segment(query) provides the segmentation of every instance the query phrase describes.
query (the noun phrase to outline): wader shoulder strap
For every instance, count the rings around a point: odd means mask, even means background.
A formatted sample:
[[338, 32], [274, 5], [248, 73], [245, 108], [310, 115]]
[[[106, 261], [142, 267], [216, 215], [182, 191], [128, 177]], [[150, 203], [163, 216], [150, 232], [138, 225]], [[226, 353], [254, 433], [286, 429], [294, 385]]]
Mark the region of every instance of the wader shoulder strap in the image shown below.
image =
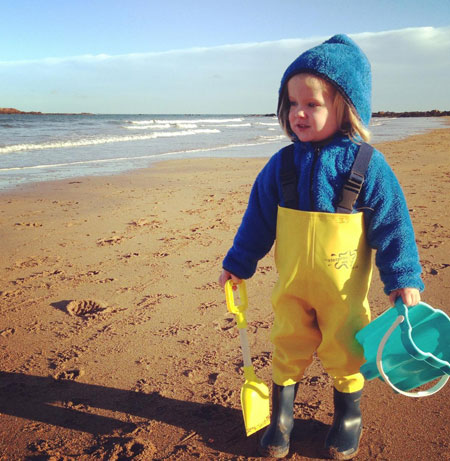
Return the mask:
[[361, 190], [366, 172], [373, 152], [373, 147], [366, 143], [362, 143], [358, 151], [349, 176], [343, 188], [340, 202], [336, 208], [336, 212], [341, 213], [352, 213], [353, 207]]
[[282, 189], [282, 194], [285, 208], [298, 209], [298, 201], [297, 182], [298, 182], [295, 169], [294, 158], [294, 144], [291, 144], [283, 149], [281, 153], [281, 169], [280, 178]]

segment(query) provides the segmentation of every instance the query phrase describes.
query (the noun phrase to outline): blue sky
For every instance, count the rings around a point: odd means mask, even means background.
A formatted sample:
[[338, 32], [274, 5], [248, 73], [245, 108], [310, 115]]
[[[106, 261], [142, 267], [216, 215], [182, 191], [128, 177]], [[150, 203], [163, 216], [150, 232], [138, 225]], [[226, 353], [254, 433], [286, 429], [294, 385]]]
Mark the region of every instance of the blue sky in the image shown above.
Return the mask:
[[16, 0], [2, 3], [0, 21], [0, 106], [49, 112], [140, 113], [266, 113], [275, 111], [279, 81], [285, 68], [298, 54], [337, 33], [348, 33], [365, 51], [372, 63], [374, 85], [373, 110], [450, 110], [450, 91], [447, 84], [450, 71], [450, 0], [321, 0], [317, 2], [298, 0], [221, 1], [141, 0]]

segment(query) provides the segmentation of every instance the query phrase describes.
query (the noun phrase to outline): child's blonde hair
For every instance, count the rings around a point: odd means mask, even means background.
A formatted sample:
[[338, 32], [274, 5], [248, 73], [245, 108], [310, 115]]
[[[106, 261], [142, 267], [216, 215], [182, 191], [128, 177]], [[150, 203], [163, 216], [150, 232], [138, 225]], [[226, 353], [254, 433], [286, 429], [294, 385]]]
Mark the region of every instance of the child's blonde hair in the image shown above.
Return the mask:
[[[371, 136], [370, 131], [366, 128], [357, 114], [353, 106], [347, 101], [339, 90], [331, 83], [315, 75], [310, 75], [318, 80], [325, 89], [329, 91], [333, 98], [333, 107], [335, 111], [339, 130], [353, 141], [359, 143], [360, 141], [369, 142]], [[289, 138], [293, 141], [296, 137], [291, 128], [289, 122], [289, 118], [290, 104], [286, 82], [281, 92], [279, 100], [277, 115], [282, 128]]]

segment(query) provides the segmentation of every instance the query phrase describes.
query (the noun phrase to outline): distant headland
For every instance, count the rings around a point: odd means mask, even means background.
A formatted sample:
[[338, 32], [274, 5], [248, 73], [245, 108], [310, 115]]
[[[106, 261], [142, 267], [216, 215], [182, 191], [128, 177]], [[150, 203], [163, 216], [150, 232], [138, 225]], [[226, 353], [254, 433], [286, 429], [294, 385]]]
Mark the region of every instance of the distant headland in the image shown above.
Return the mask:
[[450, 111], [429, 110], [431, 111], [420, 111], [402, 112], [380, 111], [372, 113], [372, 117], [431, 117], [450, 116]]
[[14, 114], [35, 115], [95, 115], [91, 113], [46, 113], [37, 111], [33, 111], [27, 112], [28, 111], [23, 111], [13, 108], [0, 108], [0, 114]]

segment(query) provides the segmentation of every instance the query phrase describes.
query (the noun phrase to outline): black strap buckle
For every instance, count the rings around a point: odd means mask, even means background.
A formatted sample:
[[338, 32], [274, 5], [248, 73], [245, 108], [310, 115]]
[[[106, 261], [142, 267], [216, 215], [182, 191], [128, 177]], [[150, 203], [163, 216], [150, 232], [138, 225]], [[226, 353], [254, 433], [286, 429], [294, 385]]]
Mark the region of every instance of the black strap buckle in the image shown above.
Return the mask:
[[352, 210], [364, 182], [364, 177], [356, 171], [352, 170], [349, 177], [342, 190], [341, 199], [337, 211], [340, 212], [351, 213]]
[[347, 181], [346, 186], [359, 193], [361, 189], [364, 182], [364, 176], [354, 170], [352, 170]]
[[349, 177], [346, 181], [343, 187], [339, 203], [336, 209], [337, 213], [352, 213], [353, 208], [360, 193], [364, 182], [364, 178], [373, 152], [373, 147], [363, 142], [358, 151], [351, 171], [350, 172]]

